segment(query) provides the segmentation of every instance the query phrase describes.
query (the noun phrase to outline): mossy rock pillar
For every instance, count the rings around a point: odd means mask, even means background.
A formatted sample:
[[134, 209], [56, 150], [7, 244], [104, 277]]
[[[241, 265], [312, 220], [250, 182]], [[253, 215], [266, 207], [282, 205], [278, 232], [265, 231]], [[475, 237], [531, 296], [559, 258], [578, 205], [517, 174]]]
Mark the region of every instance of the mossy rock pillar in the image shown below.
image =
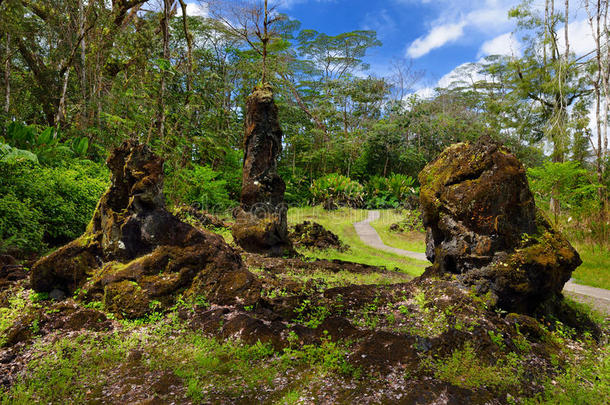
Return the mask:
[[232, 232], [236, 243], [248, 252], [259, 253], [275, 256], [280, 256], [293, 253], [293, 247], [288, 237], [287, 218], [287, 207], [284, 201], [285, 183], [277, 173], [277, 160], [282, 148], [282, 132], [278, 118], [278, 109], [274, 101], [271, 85], [265, 85], [260, 88], [256, 88], [247, 100], [245, 122], [243, 180], [239, 208], [234, 211], [235, 223]]
[[36, 291], [47, 292], [57, 289], [69, 295], [77, 293], [79, 298], [88, 301], [102, 301], [106, 310], [127, 318], [141, 317], [152, 310], [174, 305], [179, 297], [202, 297], [210, 302], [225, 305], [241, 304], [251, 305], [260, 299], [260, 283], [245, 267], [238, 253], [218, 235], [194, 227], [180, 220], [166, 210], [163, 194], [163, 160], [146, 146], [131, 139], [113, 150], [107, 161], [112, 176], [110, 187], [101, 198], [85, 233], [79, 238], [36, 262], [31, 270], [31, 286]]

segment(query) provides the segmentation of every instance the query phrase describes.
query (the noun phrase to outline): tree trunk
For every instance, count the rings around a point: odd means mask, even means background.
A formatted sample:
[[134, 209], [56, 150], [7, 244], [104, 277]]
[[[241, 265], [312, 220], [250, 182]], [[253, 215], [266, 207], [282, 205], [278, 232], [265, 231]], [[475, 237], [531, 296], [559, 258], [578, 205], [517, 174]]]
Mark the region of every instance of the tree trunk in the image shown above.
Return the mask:
[[569, 56], [569, 48], [570, 50], [569, 41], [569, 36], [568, 32], [569, 22], [569, 0], [565, 0], [565, 27], [564, 31], [565, 37], [565, 55], [566, 63], [567, 63]]
[[10, 50], [10, 35], [8, 32], [6, 35], [6, 51], [5, 70], [4, 74], [5, 84], [5, 96], [4, 111], [8, 119], [10, 109], [10, 96], [11, 92], [10, 83], [10, 71], [11, 65], [10, 61], [11, 57]]
[[262, 54], [262, 85], [266, 84], [266, 72], [267, 50], [269, 40], [268, 29], [268, 0], [264, 0], [264, 21], [263, 23], [264, 27], [264, 31], [262, 41], [262, 47], [263, 45]]
[[192, 76], [193, 72], [192, 49], [192, 36], [190, 32], [188, 27], [187, 12], [187, 6], [184, 0], [179, 0], [182, 11], [183, 21], [183, 28], [185, 37], [187, 44], [187, 94], [185, 102], [187, 104], [189, 104], [191, 92], [192, 92]]
[[[86, 69], [86, 50], [85, 27], [85, 18], [84, 11], [83, 0], [78, 0], [79, 24], [79, 37], [83, 39], [81, 39], [80, 50], [80, 79], [82, 98], [83, 110], [81, 115], [82, 119], [86, 119], [87, 115], [88, 103], [88, 93]], [[88, 125], [84, 121], [84, 126]]]
[[60, 123], [64, 120], [65, 116], [65, 102], [68, 83], [69, 79], [69, 75], [70, 69], [66, 69], [63, 79], [63, 83], [62, 87], [61, 94], [57, 108], [57, 110], [54, 121], [54, 126], [59, 127]]
[[[165, 66], [161, 71], [161, 79], [159, 95], [158, 108], [157, 128], [158, 128], [160, 138], [164, 139], [166, 117], [165, 108], [166, 77], [167, 75]], [[169, 20], [171, 8], [174, 0], [163, 0], [163, 16], [161, 20], [161, 30], [163, 38], [163, 55], [164, 62], [170, 63], [169, 58]], [[150, 142], [150, 132], [147, 141]]]

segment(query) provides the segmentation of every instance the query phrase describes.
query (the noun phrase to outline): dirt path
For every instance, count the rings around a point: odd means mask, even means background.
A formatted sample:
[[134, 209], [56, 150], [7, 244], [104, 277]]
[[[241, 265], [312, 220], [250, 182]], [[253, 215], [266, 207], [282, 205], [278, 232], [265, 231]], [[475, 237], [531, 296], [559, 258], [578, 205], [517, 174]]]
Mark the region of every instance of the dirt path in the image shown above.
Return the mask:
[[[354, 223], [354, 227], [361, 240], [366, 244], [377, 249], [420, 260], [427, 261], [425, 253], [414, 252], [392, 247], [385, 245], [376, 231], [370, 224], [372, 222], [380, 218], [380, 212], [376, 210], [371, 210], [368, 214], [368, 218], [360, 222]], [[590, 305], [599, 311], [604, 313], [610, 316], [610, 290], [581, 285], [569, 281], [564, 288], [564, 293], [577, 301], [585, 303]]]

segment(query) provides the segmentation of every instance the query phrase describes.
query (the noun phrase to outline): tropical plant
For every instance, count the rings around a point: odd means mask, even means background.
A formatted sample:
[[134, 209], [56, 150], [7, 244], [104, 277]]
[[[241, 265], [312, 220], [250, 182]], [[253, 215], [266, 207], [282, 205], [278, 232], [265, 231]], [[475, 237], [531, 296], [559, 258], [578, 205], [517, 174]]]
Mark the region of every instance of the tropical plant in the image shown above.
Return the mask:
[[312, 195], [316, 203], [321, 203], [327, 209], [333, 209], [341, 206], [360, 207], [364, 200], [364, 187], [357, 182], [352, 180], [348, 177], [335, 173], [333, 173], [315, 180], [311, 187]]
[[[73, 138], [69, 145], [60, 142], [61, 138], [61, 132], [57, 129], [53, 127], [46, 127], [40, 132], [32, 125], [25, 125], [19, 122], [13, 121], [6, 128], [6, 143], [15, 148], [30, 152], [36, 155], [37, 159], [44, 164], [55, 164], [68, 158], [74, 156], [82, 158], [86, 156], [89, 146], [89, 140], [85, 137], [81, 137]], [[27, 158], [25, 154], [20, 153], [20, 157], [25, 157]]]
[[225, 210], [236, 203], [230, 199], [226, 180], [222, 179], [221, 173], [215, 171], [207, 166], [194, 165], [189, 168], [178, 169], [168, 174], [166, 182], [166, 193], [171, 204], [175, 205], [180, 204], [186, 204], [212, 212], [217, 212]]

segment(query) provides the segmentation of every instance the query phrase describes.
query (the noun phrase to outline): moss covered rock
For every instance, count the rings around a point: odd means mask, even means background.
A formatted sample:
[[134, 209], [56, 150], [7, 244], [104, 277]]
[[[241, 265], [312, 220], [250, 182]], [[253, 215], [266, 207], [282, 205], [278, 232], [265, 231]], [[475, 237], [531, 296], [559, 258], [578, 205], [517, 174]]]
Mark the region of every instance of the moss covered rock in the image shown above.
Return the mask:
[[274, 102], [272, 89], [268, 84], [263, 87], [255, 89], [247, 100], [245, 123], [244, 150], [245, 150], [240, 207], [234, 212], [235, 222], [233, 229], [233, 236], [237, 244], [247, 251], [278, 256], [294, 252], [288, 236], [287, 219], [287, 208], [284, 202], [285, 183], [277, 173], [277, 160], [282, 148], [282, 132], [278, 118], [278, 109]]
[[207, 300], [223, 304], [243, 303], [247, 305], [257, 301], [261, 288], [255, 277], [245, 268], [239, 255], [219, 236], [182, 222], [166, 210], [163, 195], [163, 160], [151, 152], [149, 148], [132, 141], [127, 141], [112, 152], [107, 163], [112, 172], [112, 184], [100, 200], [91, 222], [83, 236], [37, 262], [32, 268], [31, 277], [32, 286], [36, 291], [47, 292], [57, 288], [70, 295], [80, 289], [79, 297], [86, 300], [103, 301], [106, 309], [125, 317], [138, 317], [148, 313], [151, 301], [172, 306], [179, 294], [204, 295]]
[[525, 169], [519, 160], [505, 148], [488, 137], [483, 137], [475, 143], [460, 143], [449, 147], [435, 160], [426, 166], [420, 174], [421, 189], [420, 197], [427, 236], [427, 255], [434, 265], [426, 270], [426, 275], [456, 275], [457, 280], [467, 285], [474, 286], [479, 294], [490, 294], [493, 303], [504, 309], [520, 312], [534, 312], [540, 304], [558, 296], [569, 279], [573, 270], [581, 264], [579, 255], [566, 239], [550, 225], [548, 221], [536, 207], [527, 181]]

